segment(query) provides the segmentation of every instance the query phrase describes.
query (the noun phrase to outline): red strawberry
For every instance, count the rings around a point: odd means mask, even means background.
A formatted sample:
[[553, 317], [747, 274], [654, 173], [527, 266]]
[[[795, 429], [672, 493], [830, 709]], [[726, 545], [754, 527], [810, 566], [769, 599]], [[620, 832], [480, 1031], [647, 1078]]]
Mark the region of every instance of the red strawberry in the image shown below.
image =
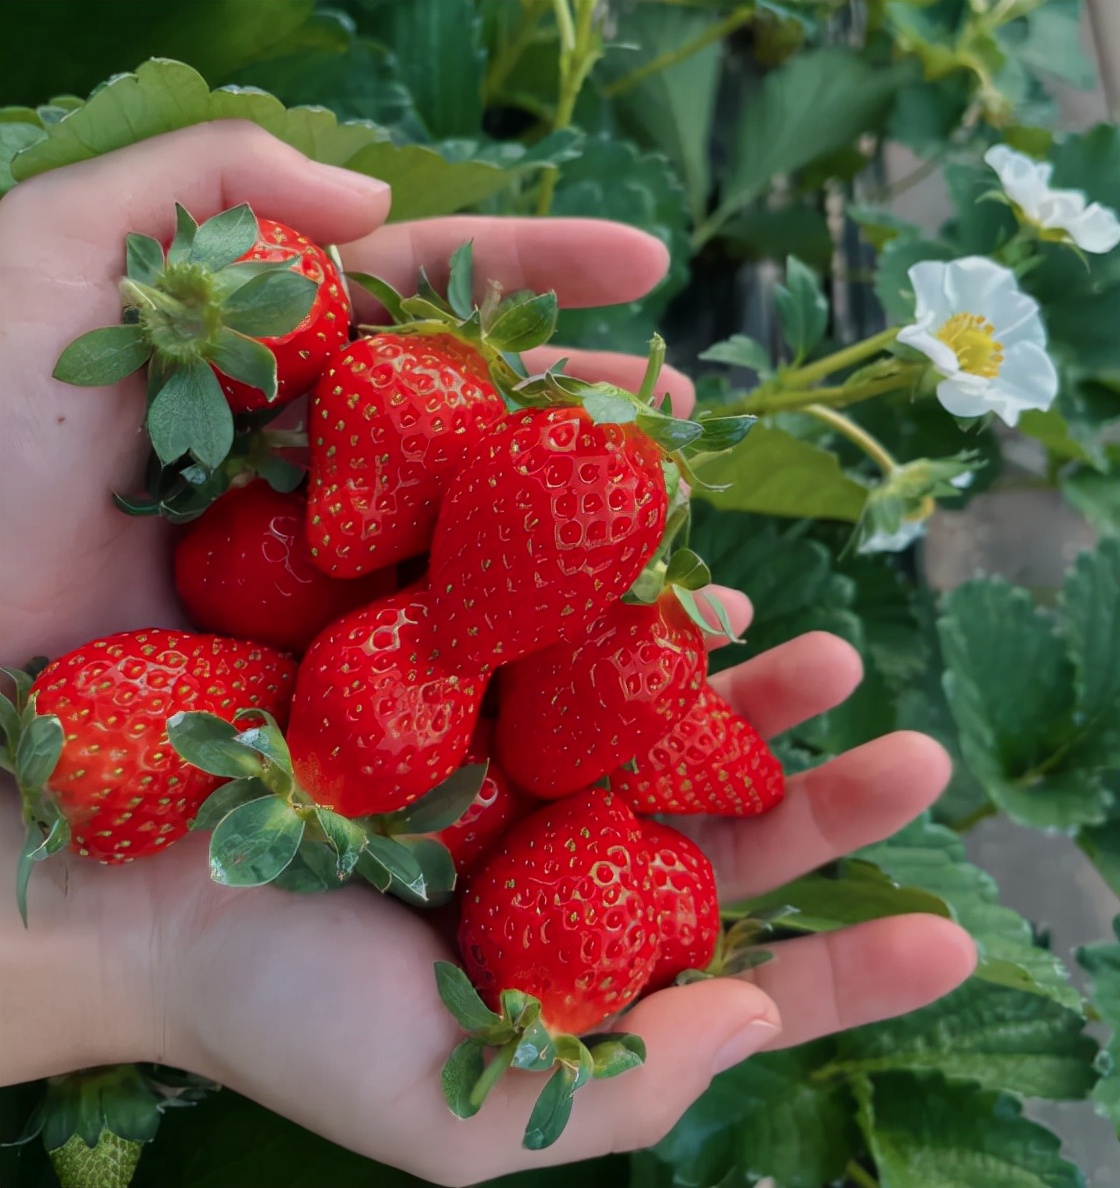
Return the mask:
[[449, 849], [459, 878], [467, 877], [512, 823], [527, 815], [535, 803], [518, 792], [491, 756], [491, 724], [479, 721], [465, 758], [465, 763], [483, 763], [489, 761], [485, 779], [473, 802], [460, 819], [433, 835]]
[[334, 354], [314, 391], [309, 418], [311, 474], [307, 533], [316, 565], [330, 576], [351, 578], [427, 551], [430, 543], [440, 499], [451, 477], [477, 449], [483, 432], [505, 413], [505, 406], [490, 380], [488, 364], [480, 351], [450, 333], [404, 333], [385, 333], [356, 341]]
[[523, 410], [503, 417], [486, 435], [476, 456], [455, 476], [441, 506], [430, 554], [429, 577], [437, 603], [441, 632], [461, 660], [487, 666], [510, 662], [561, 639], [573, 640], [631, 585], [658, 546], [665, 523], [668, 502], [659, 447], [631, 424], [598, 424], [580, 407]]
[[68, 825], [70, 849], [106, 863], [119, 863], [159, 851], [184, 834], [201, 803], [223, 781], [186, 764], [168, 743], [166, 720], [179, 711], [204, 710], [230, 721], [237, 711], [251, 707], [265, 710], [283, 721], [294, 683], [295, 664], [289, 657], [258, 645], [225, 638], [154, 628], [120, 633], [91, 642], [48, 664], [31, 685], [27, 708], [35, 718], [54, 714], [61, 723], [63, 740], [59, 760], [38, 787], [24, 788], [27, 811], [34, 814], [43, 800], [54, 805]]
[[642, 822], [643, 835], [652, 849], [651, 867], [659, 931], [659, 951], [656, 965], [644, 991], [651, 992], [671, 985], [679, 974], [687, 970], [704, 970], [715, 955], [721, 931], [720, 913], [714, 872], [708, 858], [691, 840], [669, 826], [647, 820]]
[[296, 780], [315, 801], [348, 818], [393, 812], [413, 802], [460, 767], [468, 748], [485, 685], [484, 677], [454, 668], [445, 660], [441, 629], [428, 592], [403, 591], [338, 619], [316, 638], [300, 666], [287, 737]]
[[653, 604], [614, 603], [590, 628], [586, 637], [576, 644], [559, 643], [503, 668], [499, 680], [499, 710], [495, 735], [495, 753], [501, 765], [518, 784], [539, 797], [562, 796], [584, 788], [647, 749], [681, 719], [696, 700], [705, 677], [703, 630], [690, 618], [673, 591], [667, 591]]
[[499, 1010], [501, 991], [516, 989], [540, 1000], [540, 1020], [552, 1035], [586, 1033], [634, 1000], [648, 979], [656, 961], [658, 945], [648, 843], [636, 818], [619, 798], [595, 788], [542, 808], [512, 828], [462, 893], [459, 946], [468, 975], [490, 1009]]
[[184, 531], [174, 551], [175, 580], [179, 596], [191, 620], [201, 629], [259, 642], [283, 650], [301, 653], [327, 624], [349, 611], [392, 592], [396, 581], [392, 568], [349, 583], [329, 578], [313, 565], [303, 532], [307, 498], [299, 492], [280, 493], [260, 480], [227, 493]]
[[668, 735], [637, 760], [636, 771], [621, 767], [609, 776], [610, 787], [639, 814], [688, 813], [745, 816], [761, 814], [773, 808], [785, 794], [782, 766], [755, 730], [706, 684], [692, 709]]
[[260, 389], [223, 374], [218, 367], [213, 367], [232, 410], [241, 413], [286, 403], [309, 391], [322, 374], [328, 358], [348, 339], [351, 307], [344, 285], [334, 264], [325, 251], [299, 232], [270, 219], [258, 218], [258, 238], [254, 246], [238, 258], [237, 263], [291, 261], [290, 270], [315, 282], [317, 289], [310, 310], [294, 329], [275, 337], [263, 335], [257, 338], [275, 357], [277, 370], [277, 393], [272, 400]]

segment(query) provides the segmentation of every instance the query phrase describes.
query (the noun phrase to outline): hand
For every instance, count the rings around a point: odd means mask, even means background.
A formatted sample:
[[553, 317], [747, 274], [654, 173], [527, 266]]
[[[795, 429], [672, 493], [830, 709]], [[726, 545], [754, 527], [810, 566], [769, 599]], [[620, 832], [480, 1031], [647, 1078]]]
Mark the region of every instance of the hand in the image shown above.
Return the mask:
[[[0, 894], [5, 1080], [20, 1080], [96, 1063], [154, 1059], [214, 1078], [346, 1146], [445, 1183], [467, 1183], [502, 1173], [656, 1142], [718, 1070], [769, 1044], [794, 1043], [918, 1007], [954, 987], [975, 960], [968, 936], [940, 918], [903, 917], [775, 946], [776, 960], [744, 977], [660, 991], [626, 1015], [626, 1028], [644, 1035], [650, 1056], [642, 1070], [580, 1090], [568, 1130], [546, 1153], [528, 1153], [517, 1144], [541, 1079], [512, 1074], [469, 1123], [452, 1118], [440, 1096], [438, 1070], [458, 1036], [435, 991], [432, 963], [454, 955], [435, 924], [357, 885], [326, 897], [301, 898], [270, 889], [234, 892], [204, 879], [206, 838], [192, 835], [155, 861], [108, 869], [65, 856], [44, 865], [31, 880], [29, 931], [23, 932], [11, 896]], [[142, 384], [134, 377], [115, 388], [83, 392], [48, 379], [57, 355], [78, 333], [116, 320], [121, 238], [127, 230], [169, 235], [176, 198], [201, 219], [240, 200], [345, 248], [348, 263], [407, 288], [419, 262], [435, 272], [461, 239], [474, 235], [478, 273], [514, 287], [555, 288], [567, 305], [632, 300], [656, 282], [666, 264], [662, 247], [636, 231], [594, 221], [455, 219], [383, 227], [389, 196], [377, 184], [308, 163], [258, 130], [235, 124], [187, 130], [22, 184], [0, 208], [0, 324], [6, 332], [0, 449], [0, 504], [23, 512], [0, 526], [0, 659], [19, 661], [35, 651], [57, 653], [105, 631], [179, 621], [167, 573], [164, 524], [126, 519], [109, 504], [106, 491], [135, 489], [143, 469]], [[768, 889], [855, 847], [891, 834], [936, 797], [949, 773], [944, 753], [921, 735], [899, 734], [875, 741], [791, 782], [787, 803], [759, 821], [702, 823], [699, 836], [717, 861], [725, 898]], [[769, 734], [842, 701], [859, 679], [858, 659], [846, 644], [819, 633], [787, 644], [720, 677], [726, 696]], [[570, 371], [634, 385], [644, 365], [621, 356], [574, 354]], [[18, 841], [17, 802], [1, 795], [0, 887], [13, 885]], [[670, 372], [663, 379], [683, 409], [692, 401], [688, 381]], [[528, 361], [544, 367], [561, 352], [542, 349]], [[613, 261], [609, 279], [597, 276], [602, 258]], [[729, 600], [742, 626], [746, 603]]]

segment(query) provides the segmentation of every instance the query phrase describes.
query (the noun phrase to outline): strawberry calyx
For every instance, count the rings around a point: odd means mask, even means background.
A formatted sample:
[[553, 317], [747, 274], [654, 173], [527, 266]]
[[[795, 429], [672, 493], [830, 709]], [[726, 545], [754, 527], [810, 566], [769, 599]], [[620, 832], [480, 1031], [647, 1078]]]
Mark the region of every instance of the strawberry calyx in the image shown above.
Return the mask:
[[[524, 1148], [542, 1150], [558, 1140], [569, 1118], [575, 1092], [592, 1079], [608, 1079], [643, 1064], [646, 1050], [641, 1037], [626, 1033], [612, 1033], [581, 1038], [570, 1034], [552, 1034], [541, 1019], [541, 1000], [525, 992], [508, 988], [500, 994], [500, 1013], [488, 1008], [462, 969], [446, 961], [435, 964], [437, 987], [443, 1002], [467, 1035], [454, 1049], [442, 1069], [441, 1082], [446, 1103], [456, 1116], [467, 1119], [478, 1112], [490, 1091], [509, 1068], [552, 1073], [535, 1104], [522, 1138]], [[496, 1050], [487, 1062], [486, 1049]]]
[[148, 403], [144, 424], [159, 462], [170, 467], [185, 456], [209, 471], [221, 466], [236, 436], [234, 418], [214, 370], [263, 392], [270, 403], [278, 396], [276, 356], [258, 339], [280, 337], [293, 331], [309, 315], [319, 286], [291, 268], [299, 253], [278, 261], [236, 262], [256, 245], [259, 235], [257, 218], [247, 203], [227, 210], [199, 224], [177, 203], [177, 231], [167, 250], [154, 238], [133, 233], [126, 237], [127, 273], [121, 283], [123, 323], [90, 331], [67, 346], [55, 366], [54, 378], [84, 387], [114, 384], [148, 363]]
[[27, 885], [34, 865], [69, 845], [71, 827], [45, 785], [60, 759], [65, 732], [58, 716], [37, 713], [31, 691], [34, 678], [46, 662], [36, 660], [23, 669], [0, 668], [15, 686], [14, 699], [0, 693], [0, 768], [14, 776], [21, 798], [23, 819], [27, 829], [17, 868], [17, 900], [22, 921], [27, 925]]
[[448, 849], [435, 839], [420, 835], [448, 826], [460, 818], [474, 800], [485, 778], [486, 764], [467, 765], [405, 809], [395, 813], [350, 819], [313, 800], [296, 781], [287, 744], [276, 721], [264, 711], [252, 709], [236, 714], [232, 723], [206, 712], [181, 712], [168, 719], [167, 730], [172, 746], [185, 761], [202, 770], [228, 779], [201, 806], [190, 829], [211, 832], [209, 859], [212, 879], [222, 885], [245, 887], [271, 883], [295, 891], [322, 891], [342, 886], [357, 874], [382, 891], [418, 906], [431, 907], [447, 902], [455, 886], [456, 871]]
[[520, 406], [510, 400], [510, 392], [527, 377], [519, 353], [547, 342], [555, 330], [558, 314], [557, 297], [552, 291], [540, 295], [523, 289], [506, 295], [498, 283], [492, 281], [480, 305], [473, 302], [473, 244], [467, 240], [452, 254], [446, 295], [439, 294], [421, 267], [416, 295], [405, 297], [384, 280], [363, 272], [347, 272], [346, 277], [372, 295], [390, 314], [392, 326], [359, 325], [359, 329], [373, 334], [391, 329], [398, 333], [451, 334], [475, 348], [488, 363], [493, 384], [512, 409]]
[[163, 1112], [168, 1108], [192, 1105], [218, 1086], [195, 1075], [152, 1066], [124, 1064], [81, 1070], [48, 1079], [46, 1092], [37, 1104], [19, 1138], [11, 1145], [22, 1145], [40, 1137], [63, 1188], [86, 1188], [94, 1184], [111, 1188], [128, 1188], [144, 1145], [155, 1138]]

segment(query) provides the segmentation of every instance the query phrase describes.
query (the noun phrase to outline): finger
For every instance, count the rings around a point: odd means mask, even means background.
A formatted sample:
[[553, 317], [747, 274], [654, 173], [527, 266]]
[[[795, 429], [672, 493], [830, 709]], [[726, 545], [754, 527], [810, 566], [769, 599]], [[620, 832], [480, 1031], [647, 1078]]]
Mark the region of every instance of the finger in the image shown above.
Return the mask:
[[584, 307], [619, 303], [639, 299], [660, 281], [668, 268], [668, 252], [659, 240], [633, 227], [600, 219], [554, 218], [547, 219], [464, 215], [388, 225], [365, 239], [346, 245], [342, 254], [348, 269], [371, 272], [406, 294], [415, 293], [419, 266], [423, 266], [438, 291], [446, 285], [450, 255], [464, 242], [472, 240], [477, 299], [481, 297], [488, 281], [498, 281], [506, 292], [525, 288], [540, 292], [554, 290], [562, 307]]
[[936, 916], [914, 914], [870, 921], [831, 933], [782, 942], [773, 947], [773, 959], [741, 976], [770, 995], [777, 1005], [786, 1024], [772, 1046], [787, 1047], [919, 1009], [953, 990], [973, 972], [976, 964], [976, 947], [968, 933], [952, 922]]
[[528, 1152], [517, 1145], [545, 1080], [539, 1075], [515, 1074], [502, 1080], [478, 1115], [456, 1133], [456, 1146], [467, 1165], [490, 1176], [525, 1168], [540, 1167], [649, 1146], [660, 1140], [709, 1084], [713, 1076], [773, 1042], [780, 1032], [780, 1019], [770, 1000], [754, 986], [734, 979], [717, 979], [684, 987], [673, 987], [644, 999], [621, 1020], [620, 1029], [642, 1036], [647, 1051], [644, 1064], [616, 1079], [591, 1082], [576, 1092], [571, 1118], [556, 1144], [540, 1152]]
[[761, 894], [858, 848], [893, 835], [937, 799], [952, 773], [949, 757], [935, 740], [916, 732], [900, 731], [872, 741], [788, 780], [786, 798], [772, 811], [755, 819], [699, 818], [688, 824], [688, 831], [711, 858], [719, 879], [722, 899], [735, 899]]
[[817, 630], [777, 646], [742, 664], [714, 676], [711, 685], [765, 737], [770, 737], [838, 705], [848, 697], [858, 684], [862, 675], [862, 662], [855, 648], [838, 637]]
[[[525, 353], [523, 358], [530, 374], [543, 372], [562, 359], [566, 359], [565, 373], [592, 382], [605, 382], [635, 393], [640, 388], [645, 371], [647, 361], [641, 357], [615, 352], [572, 349], [553, 346], [544, 346]], [[659, 375], [656, 392], [669, 394], [674, 414], [679, 417], [688, 417], [695, 404], [695, 389], [691, 378], [671, 366], [665, 365]]]

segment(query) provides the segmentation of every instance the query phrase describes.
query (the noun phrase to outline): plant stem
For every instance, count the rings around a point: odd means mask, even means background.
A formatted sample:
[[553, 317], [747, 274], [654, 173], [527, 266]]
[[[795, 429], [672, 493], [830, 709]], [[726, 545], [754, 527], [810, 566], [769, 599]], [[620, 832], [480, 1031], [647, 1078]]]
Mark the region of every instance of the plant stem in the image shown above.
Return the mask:
[[[576, 0], [576, 18], [574, 22], [568, 0], [552, 0], [560, 35], [560, 92], [552, 124], [552, 131], [559, 131], [569, 125], [582, 86], [599, 55], [599, 49], [593, 43], [593, 20], [595, 12], [595, 0]], [[538, 200], [537, 215], [544, 218], [549, 212], [558, 175], [558, 167], [551, 165], [544, 171]]]
[[955, 833], [962, 834], [970, 830], [985, 819], [998, 815], [999, 810], [993, 803], [987, 802], [950, 826]]
[[879, 1188], [879, 1182], [856, 1161], [850, 1160], [845, 1170], [845, 1176], [856, 1183], [861, 1188]]
[[803, 411], [808, 405], [845, 406], [908, 386], [920, 365], [911, 368], [905, 367], [890, 375], [864, 383], [818, 388], [769, 391], [767, 386], [758, 389], [724, 410], [727, 414], [746, 413], [762, 414], [783, 411]]
[[721, 40], [751, 20], [755, 15], [754, 4], [735, 9], [720, 21], [715, 22], [695, 37], [674, 49], [665, 52], [620, 77], [605, 87], [602, 92], [605, 97], [612, 98], [632, 88], [651, 76], [678, 64], [715, 42]]
[[484, 84], [484, 93], [488, 102], [493, 102], [500, 93], [504, 83], [537, 32], [541, 18], [550, 0], [530, 0], [525, 6], [520, 24], [511, 39], [491, 61]]
[[805, 388], [835, 372], [853, 365], [883, 350], [897, 339], [899, 328], [893, 327], [806, 365], [788, 370], [782, 377], [783, 388]]
[[898, 468], [897, 463], [893, 457], [880, 442], [849, 418], [823, 405], [813, 404], [804, 408], [804, 412], [827, 424], [838, 433], [854, 444], [878, 465], [885, 476], [889, 476]]

